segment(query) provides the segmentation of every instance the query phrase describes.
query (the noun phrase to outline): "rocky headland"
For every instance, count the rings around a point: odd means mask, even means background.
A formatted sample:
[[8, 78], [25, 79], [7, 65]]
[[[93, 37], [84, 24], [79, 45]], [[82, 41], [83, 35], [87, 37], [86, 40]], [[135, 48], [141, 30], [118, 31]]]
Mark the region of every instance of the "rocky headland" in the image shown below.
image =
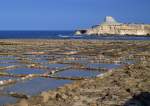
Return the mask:
[[121, 23], [117, 22], [114, 18], [110, 16], [106, 16], [105, 20], [99, 25], [91, 26], [93, 27], [88, 29], [82, 30], [78, 30], [74, 33], [77, 35], [83, 35], [81, 34], [90, 35], [150, 35], [150, 24], [131, 24]]

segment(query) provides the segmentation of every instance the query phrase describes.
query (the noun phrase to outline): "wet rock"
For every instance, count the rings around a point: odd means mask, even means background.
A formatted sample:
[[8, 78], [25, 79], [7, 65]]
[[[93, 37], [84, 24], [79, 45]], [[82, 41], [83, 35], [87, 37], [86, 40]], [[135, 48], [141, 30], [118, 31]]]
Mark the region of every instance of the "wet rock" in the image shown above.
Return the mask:
[[75, 101], [80, 99], [80, 97], [79, 96], [75, 96], [74, 95], [73, 100], [75, 100]]
[[12, 92], [10, 92], [9, 95], [17, 98], [21, 98], [28, 99], [30, 97], [28, 95], [20, 93]]
[[62, 95], [62, 99], [66, 100], [68, 97], [67, 95], [63, 94]]
[[95, 102], [91, 103], [90, 102], [89, 106], [97, 106], [99, 105]]
[[58, 93], [57, 92], [55, 99], [56, 97], [57, 102], [58, 101], [62, 100], [62, 95]]
[[43, 102], [47, 102], [49, 99], [49, 95], [50, 97], [49, 93], [45, 92], [42, 92], [41, 95], [43, 99]]
[[49, 94], [49, 98], [52, 99], [56, 99], [56, 94], [58, 93], [54, 91], [50, 91], [48, 92]]
[[23, 99], [15, 106], [29, 106], [29, 102], [28, 104], [27, 100]]

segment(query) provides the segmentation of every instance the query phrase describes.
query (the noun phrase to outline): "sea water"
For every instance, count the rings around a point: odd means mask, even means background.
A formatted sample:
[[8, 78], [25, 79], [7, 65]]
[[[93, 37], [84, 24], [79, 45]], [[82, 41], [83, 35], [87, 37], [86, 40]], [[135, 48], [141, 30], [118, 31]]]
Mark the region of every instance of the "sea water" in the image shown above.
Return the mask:
[[99, 36], [95, 35], [90, 36], [84, 35], [77, 35], [73, 34], [76, 32], [74, 31], [0, 31], [0, 39], [91, 39], [95, 40], [93, 39], [99, 40], [97, 39], [102, 40], [150, 40], [150, 37], [146, 36], [126, 36], [112, 35], [114, 36], [107, 35], [103, 35]]

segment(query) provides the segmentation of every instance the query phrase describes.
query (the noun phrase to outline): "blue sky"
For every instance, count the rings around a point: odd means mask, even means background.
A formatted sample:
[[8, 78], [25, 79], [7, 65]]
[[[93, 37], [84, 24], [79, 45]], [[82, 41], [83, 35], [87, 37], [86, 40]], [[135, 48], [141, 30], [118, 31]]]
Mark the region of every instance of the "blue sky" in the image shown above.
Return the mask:
[[0, 0], [0, 30], [72, 30], [80, 28], [87, 28], [91, 26], [92, 25], [98, 24], [103, 21], [104, 17], [108, 15], [114, 17], [118, 20], [122, 22], [126, 22], [145, 23], [150, 23], [150, 0]]

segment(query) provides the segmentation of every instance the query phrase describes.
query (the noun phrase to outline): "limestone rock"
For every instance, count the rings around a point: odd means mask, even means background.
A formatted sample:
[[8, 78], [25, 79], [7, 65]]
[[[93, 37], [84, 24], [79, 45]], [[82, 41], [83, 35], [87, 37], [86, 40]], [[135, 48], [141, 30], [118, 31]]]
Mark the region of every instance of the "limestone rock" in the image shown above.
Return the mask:
[[77, 30], [75, 34], [78, 35], [86, 34], [87, 35], [150, 35], [150, 24], [126, 24], [117, 22], [114, 18], [110, 16], [106, 16], [104, 23], [103, 21], [102, 24], [94, 26], [91, 28], [84, 30]]

